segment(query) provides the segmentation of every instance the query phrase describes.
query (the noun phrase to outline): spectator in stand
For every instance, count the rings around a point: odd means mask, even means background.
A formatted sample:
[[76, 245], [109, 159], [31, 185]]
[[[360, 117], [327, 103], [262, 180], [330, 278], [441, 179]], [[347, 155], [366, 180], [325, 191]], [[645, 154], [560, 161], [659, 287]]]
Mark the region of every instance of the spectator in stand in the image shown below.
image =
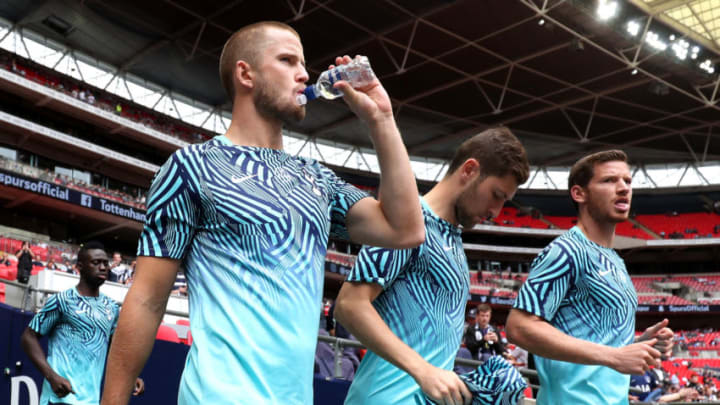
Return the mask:
[[136, 260], [132, 260], [129, 271], [129, 275], [125, 281], [124, 284], [125, 284], [129, 286], [131, 285], [134, 279], [135, 273], [136, 264]]
[[699, 399], [699, 395], [698, 391], [692, 388], [685, 388], [679, 389], [676, 385], [672, 385], [668, 390], [663, 393], [657, 400], [658, 403], [684, 402], [688, 402]]
[[71, 274], [77, 274], [77, 272], [70, 260], [66, 258], [63, 263], [60, 269], [61, 270]]
[[[98, 291], [108, 275], [108, 262], [107, 255], [102, 245], [97, 242], [89, 242], [78, 252], [78, 266], [81, 275], [77, 286], [51, 296], [41, 310], [37, 313], [23, 333], [21, 338], [22, 348], [44, 377], [41, 399], [41, 404], [97, 404], [100, 399], [100, 388], [108, 346], [117, 322], [119, 307], [116, 302]], [[144, 382], [139, 377], [135, 382], [134, 396], [144, 392]], [[47, 336], [49, 340], [47, 358], [39, 342], [42, 336]]]
[[8, 257], [7, 253], [3, 252], [0, 252], [0, 266], [10, 266], [11, 264], [11, 262], [9, 258]]
[[699, 380], [700, 375], [694, 372], [690, 375], [690, 377], [688, 381], [685, 385], [686, 388], [691, 388], [695, 389], [699, 392], [702, 392], [703, 388], [702, 385]]
[[634, 394], [629, 394], [629, 400], [640, 402], [656, 402], [659, 397], [662, 396], [663, 391], [659, 384], [655, 373], [652, 368], [641, 375], [632, 375], [630, 379], [630, 387], [638, 389], [642, 391], [642, 393]]
[[18, 260], [17, 265], [17, 281], [23, 284], [27, 284], [32, 271], [33, 263], [35, 258], [35, 254], [31, 250], [29, 242], [26, 241], [22, 243], [21, 247], [15, 254]]
[[704, 385], [704, 388], [703, 395], [707, 401], [717, 401], [718, 399], [718, 391], [716, 387], [711, 378], [709, 378], [705, 381]]
[[51, 258], [47, 263], [45, 266], [45, 269], [50, 270], [56, 271], [59, 270], [59, 266], [55, 263], [53, 259]]
[[120, 252], [113, 252], [113, 260], [110, 266], [109, 281], [120, 283], [124, 283], [129, 276], [130, 270], [128, 266], [122, 262], [122, 256]]
[[470, 317], [475, 316], [475, 322], [469, 325], [464, 336], [464, 341], [465, 345], [470, 351], [474, 359], [485, 362], [491, 357], [497, 355], [501, 355], [505, 352], [505, 348], [500, 336], [499, 332], [496, 326], [490, 324], [492, 313], [492, 308], [487, 304], [483, 303], [478, 305], [476, 309], [470, 311]]
[[507, 347], [505, 354], [505, 358], [514, 366], [520, 368], [527, 367], [528, 363], [528, 352], [524, 349], [519, 346], [510, 344]]

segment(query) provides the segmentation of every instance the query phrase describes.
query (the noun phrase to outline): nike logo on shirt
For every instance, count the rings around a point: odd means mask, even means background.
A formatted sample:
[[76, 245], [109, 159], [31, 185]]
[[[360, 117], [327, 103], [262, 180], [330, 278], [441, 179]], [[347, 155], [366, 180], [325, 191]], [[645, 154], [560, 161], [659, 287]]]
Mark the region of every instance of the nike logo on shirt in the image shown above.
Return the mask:
[[241, 177], [238, 177], [234, 175], [231, 178], [231, 182], [235, 183], [233, 184], [238, 184], [257, 176], [256, 174], [252, 175], [249, 175]]

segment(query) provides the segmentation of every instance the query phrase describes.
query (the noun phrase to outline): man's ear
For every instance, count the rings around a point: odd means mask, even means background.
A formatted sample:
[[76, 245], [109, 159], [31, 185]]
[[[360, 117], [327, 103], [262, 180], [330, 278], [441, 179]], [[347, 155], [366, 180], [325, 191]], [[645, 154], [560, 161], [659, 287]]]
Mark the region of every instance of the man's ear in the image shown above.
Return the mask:
[[255, 72], [252, 70], [250, 65], [246, 62], [242, 60], [238, 60], [235, 65], [234, 72], [233, 76], [236, 83], [236, 87], [239, 86], [249, 89], [254, 87]]
[[572, 199], [578, 204], [587, 202], [586, 201], [587, 195], [586, 189], [585, 191], [581, 186], [577, 185], [574, 185], [570, 190], [570, 194]]
[[460, 175], [461, 184], [466, 184], [473, 181], [480, 173], [480, 166], [478, 161], [474, 158], [469, 158], [462, 164], [458, 170]]

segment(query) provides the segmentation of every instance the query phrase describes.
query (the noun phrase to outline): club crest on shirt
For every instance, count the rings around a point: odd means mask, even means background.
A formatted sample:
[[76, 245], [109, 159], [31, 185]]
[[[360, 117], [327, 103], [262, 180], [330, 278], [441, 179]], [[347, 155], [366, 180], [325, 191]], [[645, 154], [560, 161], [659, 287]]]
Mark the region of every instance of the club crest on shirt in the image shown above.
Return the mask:
[[601, 278], [612, 277], [616, 282], [621, 283], [627, 283], [628, 281], [626, 273], [623, 271], [618, 271], [617, 267], [613, 263], [606, 255], [601, 252], [599, 254], [599, 261], [600, 265], [596, 271], [596, 275]]

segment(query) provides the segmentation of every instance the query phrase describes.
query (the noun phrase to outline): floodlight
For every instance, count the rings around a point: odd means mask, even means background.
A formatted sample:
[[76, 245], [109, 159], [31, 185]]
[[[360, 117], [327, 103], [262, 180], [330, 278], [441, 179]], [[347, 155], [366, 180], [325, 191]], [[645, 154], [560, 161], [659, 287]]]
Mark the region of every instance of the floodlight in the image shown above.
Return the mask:
[[597, 15], [600, 20], [606, 21], [616, 16], [619, 8], [617, 1], [599, 0], [597, 10]]
[[636, 21], [632, 20], [634, 21], [629, 21], [626, 26], [626, 28], [627, 32], [631, 34], [633, 36], [637, 36], [640, 30], [640, 24]]
[[672, 44], [671, 48], [677, 57], [682, 60], [686, 60], [688, 52], [689, 44], [687, 41], [681, 39], [677, 41]]
[[665, 51], [667, 48], [667, 44], [661, 40], [659, 35], [652, 31], [648, 31], [645, 38], [645, 42], [653, 48], [660, 51]]
[[710, 74], [713, 74], [715, 70], [711, 60], [710, 59], [706, 59], [705, 61], [700, 64], [699, 65], [700, 68]]

